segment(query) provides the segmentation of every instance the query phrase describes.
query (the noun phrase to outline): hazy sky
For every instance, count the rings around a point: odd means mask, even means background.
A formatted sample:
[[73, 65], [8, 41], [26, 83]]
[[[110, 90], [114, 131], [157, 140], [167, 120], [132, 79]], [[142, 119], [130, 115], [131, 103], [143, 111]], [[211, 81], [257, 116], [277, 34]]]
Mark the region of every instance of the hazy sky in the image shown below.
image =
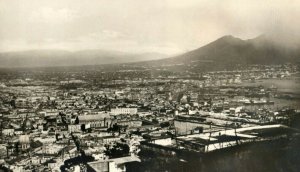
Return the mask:
[[300, 0], [294, 0], [182, 0], [0, 0], [0, 51], [12, 51], [34, 49], [64, 49], [68, 50], [95, 49], [102, 49], [132, 52], [160, 52], [170, 54], [178, 53], [194, 49], [206, 44], [224, 35], [232, 35], [245, 39], [252, 38], [263, 33], [272, 33], [280, 38], [286, 36], [290, 39], [298, 39], [300, 27]]

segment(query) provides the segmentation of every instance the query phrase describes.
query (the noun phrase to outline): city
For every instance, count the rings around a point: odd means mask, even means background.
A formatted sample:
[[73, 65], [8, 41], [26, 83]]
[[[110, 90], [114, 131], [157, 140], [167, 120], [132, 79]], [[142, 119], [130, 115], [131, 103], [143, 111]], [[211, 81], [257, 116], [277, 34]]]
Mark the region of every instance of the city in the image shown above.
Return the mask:
[[199, 159], [207, 154], [249, 144], [255, 144], [272, 140], [288, 139], [293, 135], [299, 136], [299, 123], [300, 117], [299, 102], [299, 93], [283, 91], [275, 85], [269, 85], [262, 83], [271, 80], [276, 80], [284, 82], [299, 82], [299, 65], [288, 64], [278, 66], [254, 65], [242, 70], [205, 72], [198, 76], [193, 76], [191, 72], [182, 73], [178, 76], [174, 73], [167, 73], [158, 69], [151, 73], [148, 67], [143, 70], [132, 70], [116, 69], [112, 72], [96, 71], [87, 71], [82, 75], [75, 71], [42, 70], [38, 72], [24, 69], [17, 75], [5, 70], [1, 71], [1, 99], [0, 103], [1, 111], [1, 164], [3, 168], [18, 171], [46, 170], [55, 171], [124, 171], [128, 168], [134, 168], [127, 164], [136, 164], [148, 162], [146, 157], [149, 151], [169, 157], [181, 157], [181, 161], [189, 161], [190, 154]]
[[0, 0], [0, 172], [213, 172], [300, 172], [300, 9], [300, 1], [296, 0], [184, 0], [87, 0]]

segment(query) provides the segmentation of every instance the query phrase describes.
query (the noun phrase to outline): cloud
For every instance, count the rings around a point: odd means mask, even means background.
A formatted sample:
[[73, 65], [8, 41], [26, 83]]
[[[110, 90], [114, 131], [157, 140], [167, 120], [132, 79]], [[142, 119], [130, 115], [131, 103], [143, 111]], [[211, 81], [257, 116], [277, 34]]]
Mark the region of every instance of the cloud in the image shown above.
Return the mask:
[[35, 11], [33, 11], [29, 17], [29, 21], [31, 22], [44, 23], [59, 23], [70, 22], [78, 18], [78, 16], [76, 12], [67, 8], [56, 9], [48, 7], [45, 7], [38, 9]]
[[[279, 41], [288, 40], [294, 40], [294, 42], [300, 40], [300, 12], [298, 8], [300, 5], [300, 0], [288, 0], [284, 1], [278, 0], [238, 0], [184, 0], [153, 0], [149, 1], [133, 0], [112, 1], [100, 0], [91, 0], [87, 1], [79, 0], [49, 0], [45, 1], [37, 0], [10, 0], [8, 1], [0, 0], [0, 43], [0, 49], [12, 49], [16, 47], [22, 47], [25, 49], [29, 49], [33, 47], [53, 47], [68, 48], [75, 50], [86, 48], [116, 49], [127, 51], [162, 51], [165, 53], [177, 53], [181, 51], [191, 50], [202, 46], [224, 35], [230, 34], [243, 39], [247, 39], [255, 37], [261, 34], [271, 34], [280, 37]], [[4, 44], [4, 40], [9, 40], [9, 44]]]
[[89, 33], [87, 36], [93, 39], [103, 40], [112, 39], [124, 39], [126, 36], [122, 33], [117, 31], [111, 30], [103, 30], [99, 32]]

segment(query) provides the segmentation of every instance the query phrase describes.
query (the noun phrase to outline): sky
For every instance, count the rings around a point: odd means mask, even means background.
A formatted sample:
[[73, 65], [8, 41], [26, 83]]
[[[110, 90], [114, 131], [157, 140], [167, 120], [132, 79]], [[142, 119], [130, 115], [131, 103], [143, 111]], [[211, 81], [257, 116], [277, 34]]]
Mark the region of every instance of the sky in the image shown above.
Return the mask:
[[279, 38], [285, 38], [289, 40], [299, 40], [300, 20], [300, 0], [294, 0], [181, 0], [86, 0], [0, 0], [0, 51], [19, 51], [37, 49], [59, 49], [73, 51], [88, 49], [95, 49], [114, 50], [134, 53], [149, 52], [157, 52], [167, 54], [175, 54], [185, 52], [200, 47], [225, 35], [231, 35], [244, 39], [250, 39], [262, 34], [269, 34]]

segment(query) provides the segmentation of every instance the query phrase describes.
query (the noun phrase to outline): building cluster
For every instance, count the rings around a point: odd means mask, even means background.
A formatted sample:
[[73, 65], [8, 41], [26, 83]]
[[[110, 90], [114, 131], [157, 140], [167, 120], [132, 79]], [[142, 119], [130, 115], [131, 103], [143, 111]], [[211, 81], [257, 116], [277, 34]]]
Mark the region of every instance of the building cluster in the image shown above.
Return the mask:
[[[139, 154], [142, 149], [159, 149], [175, 151], [186, 150], [204, 153], [228, 147], [247, 142], [269, 139], [268, 134], [287, 132], [291, 123], [291, 118], [296, 116], [300, 112], [294, 108], [283, 106], [278, 106], [279, 92], [276, 86], [248, 85], [246, 83], [254, 83], [264, 79], [276, 79], [288, 78], [299, 69], [292, 65], [284, 66], [252, 66], [248, 69], [231, 71], [208, 72], [196, 77], [191, 73], [181, 76], [168, 75], [167, 77], [160, 75], [153, 77], [136, 74], [134, 79], [118, 77], [118, 72], [123, 74], [127, 71], [114, 72], [116, 78], [99, 80], [94, 79], [94, 74], [89, 77], [89, 73], [84, 73], [84, 77], [69, 73], [67, 78], [57, 77], [57, 73], [52, 73], [48, 71], [38, 74], [27, 73], [20, 77], [5, 75], [0, 82], [0, 122], [1, 126], [0, 155], [0, 167], [13, 171], [87, 171], [91, 169], [97, 171], [126, 171], [126, 164], [140, 161]], [[47, 76], [47, 80], [40, 77]]]

